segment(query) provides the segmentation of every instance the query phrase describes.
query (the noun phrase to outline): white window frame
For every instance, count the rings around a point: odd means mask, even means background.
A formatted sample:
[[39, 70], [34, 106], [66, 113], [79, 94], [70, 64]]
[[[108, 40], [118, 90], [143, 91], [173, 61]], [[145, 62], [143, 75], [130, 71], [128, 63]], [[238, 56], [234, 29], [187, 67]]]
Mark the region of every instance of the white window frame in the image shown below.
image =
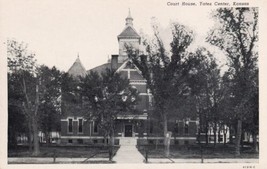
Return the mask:
[[[84, 130], [84, 119], [82, 118], [77, 118], [77, 122], [78, 120], [77, 125], [78, 123], [77, 130], [78, 128], [77, 133], [79, 134], [83, 134]], [[82, 132], [79, 131], [80, 121], [81, 119], [82, 121]]]
[[[67, 133], [69, 133], [73, 134], [74, 124], [73, 126], [74, 122], [73, 124], [74, 120], [74, 118], [70, 117], [68, 118], [67, 119], [68, 124], [67, 127]], [[70, 118], [72, 121], [72, 131], [71, 132], [69, 131], [70, 121], [69, 123]]]
[[92, 129], [93, 127], [93, 132], [94, 134], [98, 134], [99, 133], [99, 129], [98, 126], [96, 126], [97, 130], [97, 131], [96, 133], [94, 129], [95, 129], [96, 122], [94, 120], [93, 122], [93, 126]]

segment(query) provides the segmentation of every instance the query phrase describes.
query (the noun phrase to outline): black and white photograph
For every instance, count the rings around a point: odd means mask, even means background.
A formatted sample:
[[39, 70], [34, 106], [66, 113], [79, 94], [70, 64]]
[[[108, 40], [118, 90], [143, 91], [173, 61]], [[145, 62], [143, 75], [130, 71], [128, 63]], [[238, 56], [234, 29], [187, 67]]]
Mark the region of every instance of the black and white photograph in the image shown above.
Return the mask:
[[222, 167], [227, 163], [229, 167], [244, 168], [263, 168], [264, 143], [262, 141], [266, 132], [264, 107], [262, 87], [265, 69], [262, 60], [262, 51], [266, 45], [260, 42], [264, 28], [260, 27], [263, 22], [266, 12], [261, 13], [263, 2], [250, 0], [228, 1], [187, 1], [164, 1], [102, 0], [67, 1], [59, 0], [18, 0], [8, 1], [0, 0], [1, 74], [1, 113], [3, 117], [1, 124], [1, 162], [0, 168], [10, 168], [28, 165], [35, 167], [42, 167], [48, 165], [54, 167], [74, 165], [78, 167], [97, 167], [103, 165], [113, 167], [136, 164], [141, 167], [163, 166], [177, 168], [205, 167], [211, 164]]

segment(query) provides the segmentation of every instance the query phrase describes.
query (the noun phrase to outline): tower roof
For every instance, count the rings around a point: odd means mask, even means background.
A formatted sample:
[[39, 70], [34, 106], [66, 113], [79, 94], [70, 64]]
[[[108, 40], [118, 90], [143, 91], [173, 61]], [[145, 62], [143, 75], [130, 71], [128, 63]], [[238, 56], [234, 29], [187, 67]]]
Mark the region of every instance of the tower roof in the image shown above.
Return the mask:
[[130, 8], [129, 11], [127, 18], [125, 19], [126, 21], [126, 26], [122, 32], [118, 35], [118, 39], [125, 38], [136, 38], [140, 39], [140, 37], [136, 31], [133, 26], [133, 22], [132, 24], [133, 19], [131, 15]]
[[118, 36], [119, 40], [121, 38], [140, 38], [139, 34], [138, 34], [132, 26], [127, 26]]
[[79, 54], [76, 60], [73, 64], [68, 71], [68, 73], [74, 77], [82, 76], [82, 77], [86, 76], [87, 72], [86, 74], [86, 70], [82, 64], [79, 58]]
[[130, 25], [133, 26], [133, 22], [132, 24], [133, 19], [131, 15], [130, 9], [129, 7], [129, 12], [127, 18], [125, 19], [126, 21], [126, 26]]

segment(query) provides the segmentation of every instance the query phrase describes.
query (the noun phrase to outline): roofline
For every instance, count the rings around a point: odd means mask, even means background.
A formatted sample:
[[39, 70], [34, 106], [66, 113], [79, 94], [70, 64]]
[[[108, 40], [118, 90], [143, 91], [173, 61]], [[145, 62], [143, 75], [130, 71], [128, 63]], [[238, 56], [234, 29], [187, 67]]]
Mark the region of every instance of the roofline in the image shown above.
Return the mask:
[[76, 62], [80, 64], [83, 69], [84, 69], [86, 74], [87, 74], [87, 72], [86, 68], [85, 68], [79, 58], [79, 61], [79, 62], [77, 62], [78, 61], [76, 60], [80, 57], [78, 57], [72, 65], [68, 70], [67, 73], [69, 73], [69, 72]]
[[98, 66], [92, 68], [88, 70], [87, 71], [87, 72], [92, 70], [93, 69], [97, 68], [104, 65], [111, 64], [109, 63], [105, 63], [103, 64], [102, 64]]
[[128, 62], [131, 62], [139, 74], [145, 79], [142, 74], [142, 73], [138, 67], [133, 63], [131, 59], [127, 58], [129, 59], [125, 60], [125, 61], [116, 71], [116, 73], [120, 72], [126, 65]]
[[[141, 37], [137, 32], [133, 26], [129, 25], [125, 27], [122, 32], [118, 35], [117, 36], [119, 40], [121, 37], [132, 38], [133, 37], [142, 39], [141, 38]], [[121, 36], [120, 34], [125, 31], [128, 27], [130, 27], [135, 31], [138, 36]]]

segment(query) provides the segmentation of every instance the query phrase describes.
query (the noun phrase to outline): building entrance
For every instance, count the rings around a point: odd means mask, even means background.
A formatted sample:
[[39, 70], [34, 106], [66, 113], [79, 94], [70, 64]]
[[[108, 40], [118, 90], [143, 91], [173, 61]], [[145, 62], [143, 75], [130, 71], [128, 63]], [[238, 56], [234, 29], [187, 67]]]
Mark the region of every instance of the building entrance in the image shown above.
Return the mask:
[[125, 125], [125, 137], [132, 137], [132, 125]]

